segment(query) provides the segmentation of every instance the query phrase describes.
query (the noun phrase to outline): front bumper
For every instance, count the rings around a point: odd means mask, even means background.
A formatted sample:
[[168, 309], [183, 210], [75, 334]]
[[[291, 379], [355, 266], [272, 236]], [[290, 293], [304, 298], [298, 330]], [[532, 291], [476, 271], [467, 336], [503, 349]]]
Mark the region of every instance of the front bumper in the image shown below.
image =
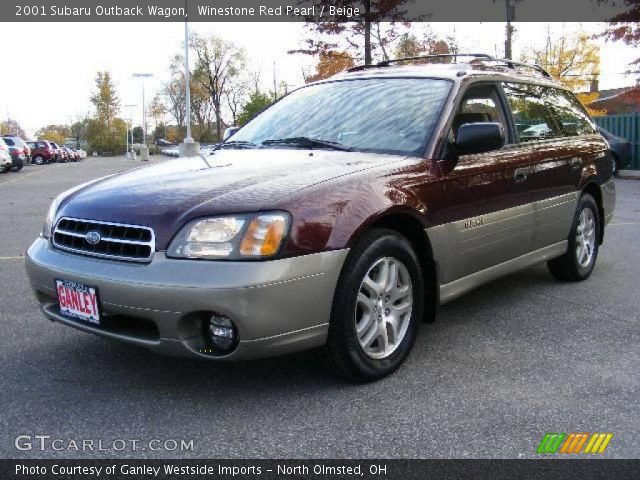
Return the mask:
[[[335, 286], [348, 250], [339, 250], [285, 259], [260, 262], [240, 262], [179, 260], [166, 258], [163, 252], [157, 252], [150, 264], [138, 264], [101, 259], [65, 253], [52, 247], [47, 240], [38, 237], [26, 254], [26, 268], [30, 283], [46, 317], [84, 331], [142, 346], [165, 354], [225, 360], [236, 360], [272, 356], [315, 347], [325, 343]], [[99, 327], [61, 315], [54, 286], [56, 277], [98, 287], [103, 324]], [[237, 328], [239, 343], [231, 353], [221, 354], [212, 350], [205, 335], [208, 312], [216, 312], [232, 319]]]

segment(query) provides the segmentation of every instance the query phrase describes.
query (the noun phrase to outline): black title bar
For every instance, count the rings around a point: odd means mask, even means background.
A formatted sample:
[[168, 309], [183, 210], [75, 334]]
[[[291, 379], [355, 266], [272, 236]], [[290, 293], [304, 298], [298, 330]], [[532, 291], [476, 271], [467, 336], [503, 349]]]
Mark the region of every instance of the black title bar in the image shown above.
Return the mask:
[[4, 480], [22, 479], [59, 480], [72, 480], [106, 479], [110, 480], [219, 479], [247, 480], [342, 479], [380, 480], [397, 479], [409, 480], [440, 479], [488, 479], [495, 480], [521, 478], [552, 479], [637, 479], [640, 471], [640, 460], [609, 460], [605, 459], [583, 460], [578, 459], [564, 460], [557, 459], [543, 460], [382, 460], [217, 460], [212, 459], [172, 460], [30, 460], [0, 460], [0, 477]]
[[[2, 21], [23, 22], [166, 22], [187, 20], [194, 22], [227, 22], [338, 21], [342, 22], [360, 21], [366, 16], [373, 21], [431, 21], [438, 22], [487, 21], [506, 21], [508, 0], [371, 0], [367, 2], [363, 0], [191, 0], [182, 2], [173, 0], [55, 0], [3, 0], [0, 4], [0, 17]], [[609, 21], [632, 10], [633, 0], [509, 0], [511, 20], [523, 22], [548, 22], [552, 21], [583, 22]], [[367, 3], [370, 7], [367, 15]]]

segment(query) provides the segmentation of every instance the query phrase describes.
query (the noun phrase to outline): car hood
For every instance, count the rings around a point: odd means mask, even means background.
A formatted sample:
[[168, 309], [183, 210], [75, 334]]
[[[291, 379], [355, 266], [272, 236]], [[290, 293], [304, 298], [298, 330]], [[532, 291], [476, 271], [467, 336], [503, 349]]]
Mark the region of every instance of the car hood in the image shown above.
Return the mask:
[[377, 154], [319, 150], [266, 149], [262, 150], [220, 150], [209, 156], [176, 159], [103, 178], [75, 193], [64, 202], [56, 215], [128, 224], [149, 226], [154, 229], [158, 249], [163, 250], [178, 228], [191, 219], [202, 216], [229, 213], [249, 212], [267, 208], [275, 201], [294, 192], [337, 177], [368, 169], [384, 163], [399, 162], [401, 157]]

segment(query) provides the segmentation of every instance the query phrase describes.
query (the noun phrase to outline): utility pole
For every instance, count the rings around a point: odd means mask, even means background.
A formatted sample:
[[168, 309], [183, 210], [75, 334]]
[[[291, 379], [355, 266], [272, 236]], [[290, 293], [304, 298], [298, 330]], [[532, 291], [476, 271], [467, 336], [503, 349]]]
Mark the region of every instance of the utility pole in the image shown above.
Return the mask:
[[504, 53], [506, 59], [512, 59], [512, 44], [513, 34], [515, 29], [512, 25], [512, 22], [515, 21], [515, 3], [521, 0], [505, 0], [506, 12], [506, 33]]
[[277, 84], [276, 77], [276, 63], [274, 59], [273, 64], [273, 84], [274, 100], [277, 100], [278, 98]]
[[369, 66], [372, 62], [371, 49], [371, 24], [370, 20], [371, 6], [371, 0], [365, 0], [364, 3], [365, 12], [364, 13], [364, 33], [365, 37], [364, 41], [365, 55], [365, 64]]

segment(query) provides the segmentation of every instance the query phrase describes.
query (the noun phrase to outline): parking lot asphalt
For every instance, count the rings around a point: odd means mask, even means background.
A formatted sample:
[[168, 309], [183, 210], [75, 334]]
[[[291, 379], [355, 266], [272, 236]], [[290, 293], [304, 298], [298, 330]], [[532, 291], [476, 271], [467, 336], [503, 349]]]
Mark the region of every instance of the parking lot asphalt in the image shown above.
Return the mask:
[[[309, 352], [261, 361], [228, 364], [159, 356], [139, 348], [92, 336], [44, 319], [30, 291], [21, 256], [40, 231], [50, 201], [63, 190], [93, 178], [142, 165], [122, 158], [91, 158], [79, 164], [28, 166], [20, 173], [0, 175], [0, 277], [4, 286], [0, 306], [0, 458], [122, 458], [126, 457], [323, 458], [536, 458], [535, 450], [546, 432], [613, 432], [605, 457], [640, 458], [640, 441], [640, 181], [616, 180], [618, 203], [592, 276], [586, 282], [561, 284], [553, 279], [543, 264], [492, 282], [443, 307], [436, 323], [423, 325], [411, 356], [395, 374], [374, 384], [352, 385], [324, 373]], [[86, 439], [109, 443], [119, 439], [138, 439], [145, 450], [78, 450], [68, 446]], [[31, 450], [16, 450], [15, 438], [20, 435], [46, 435], [64, 440], [61, 451], [41, 450], [35, 441]], [[193, 451], [153, 451], [143, 446], [153, 439], [193, 440]]]

